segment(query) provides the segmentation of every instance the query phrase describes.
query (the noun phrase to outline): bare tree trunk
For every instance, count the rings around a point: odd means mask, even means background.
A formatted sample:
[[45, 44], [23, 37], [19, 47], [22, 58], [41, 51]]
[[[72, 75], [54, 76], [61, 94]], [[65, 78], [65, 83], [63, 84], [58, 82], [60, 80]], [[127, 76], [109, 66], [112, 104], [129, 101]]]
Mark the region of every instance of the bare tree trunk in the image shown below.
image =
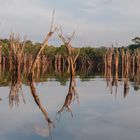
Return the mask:
[[0, 45], [0, 76], [1, 78], [2, 68], [2, 45]]
[[24, 58], [23, 62], [24, 60], [23, 65], [23, 70], [26, 75], [27, 73], [27, 55], [25, 53], [23, 60]]
[[135, 55], [133, 55], [132, 58], [132, 75], [134, 78], [135, 68]]
[[[72, 100], [77, 94], [75, 87], [76, 88], [75, 74], [76, 64], [75, 64], [77, 59], [79, 55], [79, 49], [76, 53], [72, 51], [75, 51], [73, 47], [72, 48], [70, 41], [71, 43], [71, 38], [72, 40], [74, 33], [67, 41], [62, 34], [63, 33], [58, 33], [58, 35], [65, 45], [67, 50], [68, 56], [67, 61], [68, 59], [70, 74], [70, 81], [69, 86], [68, 93], [65, 99], [65, 101], [63, 105], [59, 111], [58, 110], [58, 114], [62, 115], [61, 114], [61, 112], [63, 112], [64, 110], [68, 110], [67, 111], [71, 112], [72, 117], [73, 116], [72, 111], [70, 107]], [[78, 96], [77, 97], [78, 99]]]
[[114, 57], [115, 69], [115, 75], [118, 74], [118, 68], [119, 58], [118, 49], [114, 55], [116, 55]]
[[11, 69], [12, 81], [11, 87], [9, 95], [9, 103], [10, 107], [12, 107], [15, 101], [16, 106], [17, 104], [18, 106], [20, 101], [19, 98], [19, 92], [21, 93], [23, 100], [24, 104], [25, 102], [25, 101], [22, 90], [22, 86], [21, 73], [21, 66], [23, 54], [23, 50], [25, 45], [25, 41], [22, 46], [20, 43], [19, 37], [14, 38], [14, 34], [12, 34], [10, 38], [10, 54], [12, 55], [11, 59], [12, 65]]
[[4, 55], [2, 58], [2, 71], [5, 72], [6, 59]]
[[[47, 111], [45, 109], [42, 105], [37, 94], [36, 89], [34, 85], [34, 73], [35, 67], [40, 57], [40, 55], [42, 52], [44, 48], [48, 46], [48, 41], [52, 35], [56, 30], [56, 29], [55, 27], [54, 31], [52, 31], [52, 24], [51, 27], [50, 31], [47, 35], [45, 39], [37, 53], [33, 61], [29, 70], [28, 78], [31, 91], [33, 97], [36, 103], [42, 112], [47, 122], [48, 122], [49, 128], [52, 127], [50, 126], [54, 124], [52, 122], [48, 115]], [[53, 22], [52, 23], [53, 25]]]
[[122, 66], [121, 64], [122, 72], [122, 78], [124, 78], [124, 49], [122, 49], [121, 52]]

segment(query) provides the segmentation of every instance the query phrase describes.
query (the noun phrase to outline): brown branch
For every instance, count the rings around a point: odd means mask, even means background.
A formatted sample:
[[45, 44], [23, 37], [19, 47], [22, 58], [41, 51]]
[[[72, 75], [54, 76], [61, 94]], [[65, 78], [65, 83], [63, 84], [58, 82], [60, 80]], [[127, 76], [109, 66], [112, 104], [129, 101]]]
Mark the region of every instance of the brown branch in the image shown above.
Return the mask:
[[37, 62], [40, 55], [44, 48], [48, 46], [48, 41], [52, 35], [57, 29], [58, 28], [54, 28], [54, 30], [49, 32], [46, 37], [40, 49], [38, 50], [37, 55], [36, 55], [30, 68], [30, 72], [32, 72], [33, 73], [36, 63]]
[[[74, 31], [73, 33], [70, 37], [66, 39], [63, 35], [63, 33], [61, 27], [58, 31], [57, 29], [57, 33], [59, 37], [65, 45], [68, 53], [68, 59], [67, 57], [68, 61], [70, 70], [70, 81], [69, 86], [68, 93], [66, 97], [63, 105], [59, 111], [58, 112], [58, 113], [61, 117], [61, 112], [65, 111], [65, 110], [71, 113], [71, 114], [73, 118], [73, 114], [71, 109], [70, 106], [72, 102], [72, 99], [76, 97], [75, 96], [77, 93], [75, 88], [76, 84], [76, 82], [74, 78], [75, 78], [75, 62], [77, 58], [79, 55], [79, 49], [78, 51], [76, 55], [77, 56], [72, 56], [72, 52], [74, 48], [71, 45], [71, 41], [74, 36]], [[60, 31], [62, 32], [59, 32]]]
[[45, 109], [42, 105], [40, 100], [37, 94], [36, 89], [34, 85], [34, 72], [35, 66], [39, 58], [41, 53], [42, 53], [43, 49], [48, 46], [48, 40], [51, 38], [52, 34], [57, 30], [56, 26], [53, 30], [52, 27], [53, 29], [54, 14], [54, 10], [53, 12], [53, 16], [51, 24], [50, 30], [47, 35], [43, 43], [42, 44], [42, 45], [38, 51], [35, 57], [29, 70], [28, 78], [29, 82], [32, 95], [36, 103], [42, 112], [47, 122], [48, 122], [49, 128], [51, 128], [51, 125], [54, 126], [53, 122], [51, 120], [48, 115], [47, 111]]
[[75, 63], [79, 55], [80, 51], [80, 49], [78, 49], [78, 51], [74, 59], [74, 63]]
[[55, 9], [53, 9], [52, 19], [50, 28], [50, 32], [52, 32], [53, 26], [54, 21]]

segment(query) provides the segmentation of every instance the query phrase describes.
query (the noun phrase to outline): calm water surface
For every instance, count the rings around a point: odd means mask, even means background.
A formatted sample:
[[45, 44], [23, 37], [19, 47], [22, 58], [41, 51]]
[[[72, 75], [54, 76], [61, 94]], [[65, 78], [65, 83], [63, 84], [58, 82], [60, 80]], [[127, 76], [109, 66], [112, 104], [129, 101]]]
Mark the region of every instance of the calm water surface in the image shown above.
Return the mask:
[[[61, 108], [63, 104], [68, 91], [69, 81], [64, 85], [60, 85], [60, 83], [54, 79], [49, 80], [45, 82], [38, 83], [36, 86], [38, 94], [43, 105], [48, 112], [50, 117], [55, 124], [56, 128], [52, 128], [52, 139], [55, 140], [140, 140], [140, 90], [134, 90], [134, 84], [130, 82], [130, 86], [128, 94], [124, 97], [124, 93], [123, 83], [120, 78], [120, 81], [118, 82], [117, 93], [115, 85], [111, 88], [107, 86], [105, 79], [100, 77], [96, 77], [83, 80], [81, 81], [78, 77], [76, 78], [77, 84], [77, 89], [79, 97], [79, 105], [76, 99], [72, 102], [71, 106], [73, 114], [73, 119], [70, 113], [66, 112], [61, 114], [61, 118], [58, 122], [56, 118], [57, 111]], [[0, 140], [49, 140], [51, 139], [47, 122], [46, 122], [42, 113], [35, 103], [28, 86], [24, 85], [23, 86], [24, 97], [26, 101], [26, 104], [24, 104], [21, 96], [19, 106], [15, 105], [10, 109], [8, 98], [10, 87], [0, 87], [0, 98], [2, 99], [0, 102]]]

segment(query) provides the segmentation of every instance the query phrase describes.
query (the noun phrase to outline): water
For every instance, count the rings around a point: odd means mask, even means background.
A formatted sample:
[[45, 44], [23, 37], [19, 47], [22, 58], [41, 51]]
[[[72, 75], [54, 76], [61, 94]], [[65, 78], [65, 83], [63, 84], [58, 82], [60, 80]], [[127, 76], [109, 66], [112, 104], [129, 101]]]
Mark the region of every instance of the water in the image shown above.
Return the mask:
[[[54, 78], [50, 79], [45, 82], [41, 82], [36, 85], [37, 92], [42, 103], [45, 108], [49, 114], [49, 116], [55, 124], [55, 128], [51, 130], [53, 140], [118, 140], [140, 140], [140, 90], [135, 90], [134, 86], [134, 82], [129, 82], [129, 89], [128, 94], [124, 96], [124, 85], [123, 80], [119, 79], [116, 93], [116, 86], [111, 87], [107, 86], [106, 79], [98, 76], [93, 77], [87, 77], [82, 79], [82, 80], [78, 77], [76, 78], [78, 95], [79, 97], [79, 104], [77, 98], [72, 102], [71, 107], [73, 114], [73, 118], [70, 112], [62, 112], [61, 117], [59, 121], [57, 121], [56, 116], [57, 113], [64, 103], [67, 93], [68, 93], [69, 81], [62, 85], [59, 81]], [[23, 88], [24, 97], [26, 101], [25, 105], [22, 99], [21, 95], [19, 105], [15, 105], [11, 108], [10, 108], [8, 99], [10, 87], [6, 86], [0, 86], [0, 98], [2, 99], [0, 102], [0, 140], [50, 140], [51, 138], [48, 125], [42, 113], [36, 104], [31, 94], [29, 86], [24, 84], [22, 88]]]

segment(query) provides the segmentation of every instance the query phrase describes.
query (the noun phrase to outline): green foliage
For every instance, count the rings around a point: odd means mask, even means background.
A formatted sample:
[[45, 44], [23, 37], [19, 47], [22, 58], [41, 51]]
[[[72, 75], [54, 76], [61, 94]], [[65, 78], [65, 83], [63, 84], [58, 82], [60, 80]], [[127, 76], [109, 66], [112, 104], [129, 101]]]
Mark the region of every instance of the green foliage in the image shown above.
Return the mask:
[[57, 47], [56, 54], [59, 54], [63, 57], [67, 57], [68, 56], [66, 46], [65, 45], [61, 45], [58, 49]]
[[43, 51], [43, 55], [44, 55], [52, 59], [53, 58], [55, 57], [56, 51], [57, 48], [53, 46], [46, 46]]
[[[101, 60], [104, 56], [107, 50], [107, 48], [105, 47], [94, 48], [89, 46], [84, 47], [80, 48], [79, 58], [85, 57], [86, 55], [86, 57], [91, 59], [92, 60]], [[59, 54], [64, 58], [66, 58], [68, 56], [66, 46], [64, 45], [59, 46], [61, 47], [50, 46], [46, 46], [42, 53], [46, 56], [50, 58], [50, 59], [54, 59], [55, 55]], [[39, 49], [41, 45], [41, 43], [34, 43], [30, 40], [26, 40], [24, 49], [24, 53], [33, 55], [34, 56], [35, 56]], [[0, 45], [1, 43], [3, 47], [2, 48], [2, 55], [7, 56], [9, 55], [10, 43], [11, 42], [7, 39], [1, 39], [0, 41]], [[135, 37], [135, 38], [131, 40], [135, 43], [130, 45], [127, 48], [132, 51], [133, 53], [135, 49], [140, 48], [140, 37]], [[124, 48], [122, 47], [118, 49]], [[126, 46], [124, 49], [126, 50]], [[22, 41], [21, 43], [23, 43]]]
[[9, 46], [10, 44], [8, 39], [2, 39], [1, 38], [0, 43], [2, 46], [2, 55], [7, 56], [8, 56], [9, 52], [9, 48], [10, 50]]
[[135, 43], [128, 46], [129, 50], [132, 50], [130, 51], [134, 52], [134, 50], [140, 48], [140, 37], [134, 37], [136, 38], [132, 39], [132, 43], [133, 42]]
[[140, 37], [136, 37], [133, 39], [132, 40], [135, 44], [139, 44], [140, 46]]
[[64, 73], [58, 74], [55, 75], [56, 81], [59, 81], [61, 85], [66, 85], [66, 81], [67, 82], [69, 78], [69, 74], [65, 72]]
[[103, 57], [106, 51], [106, 48], [104, 47], [97, 48], [87, 47], [82, 47], [80, 50], [80, 55], [81, 57], [86, 56], [87, 56], [92, 59], [95, 58], [99, 57]]

